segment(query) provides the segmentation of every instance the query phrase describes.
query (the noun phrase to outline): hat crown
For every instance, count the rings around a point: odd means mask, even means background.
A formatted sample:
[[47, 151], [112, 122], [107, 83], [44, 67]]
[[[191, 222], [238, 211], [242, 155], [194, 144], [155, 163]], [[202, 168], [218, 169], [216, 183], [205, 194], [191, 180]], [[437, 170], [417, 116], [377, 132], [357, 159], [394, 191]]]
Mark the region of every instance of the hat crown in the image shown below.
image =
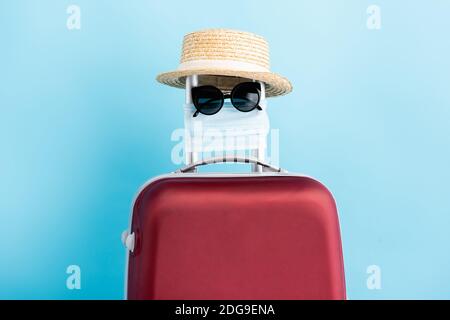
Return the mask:
[[264, 83], [266, 97], [277, 96], [287, 94], [293, 89], [289, 80], [275, 73], [270, 70], [268, 42], [262, 37], [252, 33], [228, 29], [207, 29], [190, 33], [184, 36], [180, 64], [176, 70], [159, 74], [156, 79], [161, 83], [178, 88], [186, 88], [186, 79], [192, 75], [201, 76], [198, 80], [200, 84], [213, 85], [225, 92], [231, 91], [237, 83], [250, 80]]
[[203, 61], [207, 60], [220, 61], [235, 61], [248, 64], [252, 64], [264, 69], [270, 70], [269, 55], [269, 46], [267, 41], [262, 37], [252, 33], [227, 29], [209, 29], [190, 33], [184, 36], [182, 51], [180, 62], [181, 65], [194, 61]]

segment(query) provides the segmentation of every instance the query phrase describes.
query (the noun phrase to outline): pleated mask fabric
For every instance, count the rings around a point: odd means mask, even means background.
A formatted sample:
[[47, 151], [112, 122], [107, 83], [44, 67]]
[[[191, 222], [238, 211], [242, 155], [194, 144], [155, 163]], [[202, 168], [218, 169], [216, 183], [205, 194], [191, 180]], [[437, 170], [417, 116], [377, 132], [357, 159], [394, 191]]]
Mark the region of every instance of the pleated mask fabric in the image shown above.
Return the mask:
[[206, 153], [215, 153], [234, 151], [262, 149], [265, 150], [267, 142], [267, 138], [270, 128], [269, 118], [267, 112], [267, 107], [266, 100], [262, 100], [260, 103], [262, 110], [253, 110], [249, 112], [242, 112], [238, 110], [229, 102], [225, 102], [221, 110], [217, 113], [213, 115], [204, 115], [200, 113], [196, 117], [192, 117], [196, 110], [194, 104], [184, 104], [184, 111], [185, 137], [185, 152]]

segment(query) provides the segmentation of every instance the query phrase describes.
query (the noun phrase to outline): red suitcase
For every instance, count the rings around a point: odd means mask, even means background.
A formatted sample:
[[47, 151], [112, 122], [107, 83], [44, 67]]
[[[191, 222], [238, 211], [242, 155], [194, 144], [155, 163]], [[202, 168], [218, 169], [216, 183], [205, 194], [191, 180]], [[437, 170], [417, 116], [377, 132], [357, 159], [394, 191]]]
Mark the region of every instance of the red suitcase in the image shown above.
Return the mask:
[[183, 170], [151, 180], [140, 191], [133, 205], [130, 231], [124, 234], [124, 241], [129, 249], [126, 280], [126, 295], [128, 299], [334, 299], [346, 299], [345, 286], [339, 224], [334, 199], [324, 185], [309, 177], [287, 173], [262, 163], [256, 162], [264, 167], [264, 173], [234, 174], [191, 173], [196, 165], [191, 165]]

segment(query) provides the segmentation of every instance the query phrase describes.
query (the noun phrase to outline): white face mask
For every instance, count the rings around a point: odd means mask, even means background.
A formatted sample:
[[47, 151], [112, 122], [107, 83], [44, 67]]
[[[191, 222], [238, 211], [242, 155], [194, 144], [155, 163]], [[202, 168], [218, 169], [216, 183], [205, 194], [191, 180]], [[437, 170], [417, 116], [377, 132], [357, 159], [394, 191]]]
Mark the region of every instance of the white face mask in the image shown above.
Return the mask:
[[267, 137], [270, 128], [269, 119], [266, 110], [267, 109], [266, 100], [262, 100], [260, 103], [262, 110], [253, 110], [249, 112], [242, 112], [238, 110], [229, 102], [225, 102], [221, 110], [217, 113], [213, 115], [204, 115], [200, 113], [195, 118], [193, 115], [196, 110], [193, 104], [184, 104], [184, 110], [185, 138], [185, 152], [193, 152], [197, 153], [208, 152], [216, 152], [248, 150], [265, 150], [266, 146]]

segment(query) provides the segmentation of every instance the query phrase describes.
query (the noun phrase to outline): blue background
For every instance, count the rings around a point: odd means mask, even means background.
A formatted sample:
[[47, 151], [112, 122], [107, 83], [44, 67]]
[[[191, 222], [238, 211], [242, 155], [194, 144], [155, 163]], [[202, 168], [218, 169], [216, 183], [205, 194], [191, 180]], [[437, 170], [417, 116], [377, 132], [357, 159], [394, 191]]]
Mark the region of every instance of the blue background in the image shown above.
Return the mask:
[[[450, 298], [450, 204], [449, 199], [450, 151], [450, 3], [446, 1], [226, 1], [64, 1], [0, 1], [0, 298], [105, 298], [122, 299], [125, 257], [120, 238], [121, 231], [127, 227], [131, 202], [139, 186], [149, 178], [176, 169], [169, 156], [175, 143], [169, 139], [173, 129], [182, 127], [183, 91], [160, 85], [154, 79], [158, 73], [177, 68], [182, 37], [187, 32], [210, 27], [225, 27], [251, 31], [265, 36], [271, 45], [272, 69], [290, 79], [295, 87], [291, 95], [269, 100], [272, 128], [280, 128], [280, 164], [292, 171], [306, 173], [324, 182], [334, 194], [340, 211], [348, 295], [350, 299], [409, 298]], [[67, 290], [65, 268], [71, 264], [80, 265], [82, 272], [82, 290]], [[366, 28], [367, 8], [372, 3], [381, 7], [382, 30], [370, 30]], [[366, 268], [373, 264], [380, 265], [382, 273], [382, 290], [368, 290]], [[81, 7], [81, 30], [68, 30], [66, 9], [71, 3]]]

